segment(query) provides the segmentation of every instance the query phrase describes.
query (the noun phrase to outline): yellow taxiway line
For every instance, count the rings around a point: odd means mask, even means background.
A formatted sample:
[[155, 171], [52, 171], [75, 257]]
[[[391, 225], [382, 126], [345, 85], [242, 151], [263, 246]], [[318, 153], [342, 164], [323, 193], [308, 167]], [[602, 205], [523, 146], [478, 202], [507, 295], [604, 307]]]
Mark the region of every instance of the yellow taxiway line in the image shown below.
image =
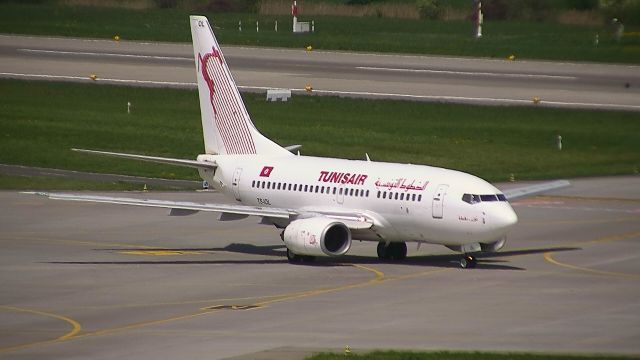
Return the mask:
[[2, 348], [0, 348], [0, 352], [9, 352], [33, 346], [68, 340], [75, 337], [82, 329], [80, 323], [71, 318], [49, 312], [12, 306], [0, 305], [0, 309], [3, 309], [11, 311], [28, 313], [52, 318], [64, 321], [71, 325], [72, 329], [63, 335], [54, 339], [45, 340], [36, 342], [28, 343]]

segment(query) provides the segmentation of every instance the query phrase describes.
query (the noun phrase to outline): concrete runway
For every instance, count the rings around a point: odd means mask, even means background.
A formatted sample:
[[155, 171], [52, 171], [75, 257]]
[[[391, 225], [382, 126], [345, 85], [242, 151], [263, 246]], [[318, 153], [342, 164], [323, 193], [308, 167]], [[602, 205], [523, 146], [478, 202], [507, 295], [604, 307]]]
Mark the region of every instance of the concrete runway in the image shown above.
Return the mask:
[[[224, 46], [224, 53], [239, 86], [246, 91], [263, 91], [267, 88], [287, 88], [302, 94], [306, 85], [312, 86], [314, 94], [377, 98], [387, 98], [481, 104], [532, 105], [532, 99], [538, 97], [542, 106], [640, 111], [640, 66], [586, 63], [564, 63], [540, 61], [520, 61], [424, 56], [315, 51], [307, 52], [302, 49], [279, 49]], [[97, 82], [141, 86], [195, 87], [195, 75], [192, 44], [155, 43], [0, 35], [0, 77], [90, 82], [89, 75], [97, 74]]]
[[[375, 258], [375, 243], [355, 243], [350, 256], [336, 260], [323, 259], [311, 266], [287, 264], [277, 230], [257, 223], [256, 219], [219, 223], [211, 213], [169, 218], [165, 210], [58, 201], [12, 192], [0, 192], [0, 358], [14, 359], [129, 358], [144, 359], [173, 358], [300, 359], [314, 351], [350, 347], [358, 352], [373, 349], [445, 349], [640, 354], [640, 176], [574, 180], [574, 187], [513, 204], [521, 220], [502, 253], [481, 258], [476, 270], [457, 269], [457, 256], [443, 247], [410, 245], [410, 258], [404, 263], [379, 263]], [[127, 195], [216, 202], [222, 199], [216, 193], [152, 193]]]

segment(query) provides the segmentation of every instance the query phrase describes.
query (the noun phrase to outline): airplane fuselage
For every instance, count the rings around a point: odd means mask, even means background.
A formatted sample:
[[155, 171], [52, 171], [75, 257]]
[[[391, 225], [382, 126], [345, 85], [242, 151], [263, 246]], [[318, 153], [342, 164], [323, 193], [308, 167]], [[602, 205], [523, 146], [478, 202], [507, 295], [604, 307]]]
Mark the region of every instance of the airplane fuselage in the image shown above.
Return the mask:
[[[500, 191], [489, 183], [475, 176], [454, 170], [418, 165], [298, 156], [201, 155], [197, 160], [214, 161], [218, 164], [217, 172], [203, 175], [215, 188], [245, 205], [317, 211], [339, 214], [343, 211], [362, 213], [374, 225], [370, 231], [354, 231], [353, 239], [392, 242], [413, 241], [455, 246], [474, 243], [493, 243], [502, 240], [508, 231], [518, 221], [515, 213]], [[281, 223], [276, 225], [284, 227], [289, 223]]]

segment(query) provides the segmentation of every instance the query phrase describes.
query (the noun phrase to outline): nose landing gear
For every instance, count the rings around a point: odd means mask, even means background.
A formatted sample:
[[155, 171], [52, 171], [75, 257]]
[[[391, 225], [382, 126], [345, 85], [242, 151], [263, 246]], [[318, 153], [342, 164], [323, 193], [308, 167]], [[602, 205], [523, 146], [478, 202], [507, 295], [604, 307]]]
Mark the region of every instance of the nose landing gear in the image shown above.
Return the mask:
[[477, 260], [474, 256], [470, 255], [464, 255], [464, 256], [460, 261], [460, 267], [464, 269], [475, 268], [477, 264]]

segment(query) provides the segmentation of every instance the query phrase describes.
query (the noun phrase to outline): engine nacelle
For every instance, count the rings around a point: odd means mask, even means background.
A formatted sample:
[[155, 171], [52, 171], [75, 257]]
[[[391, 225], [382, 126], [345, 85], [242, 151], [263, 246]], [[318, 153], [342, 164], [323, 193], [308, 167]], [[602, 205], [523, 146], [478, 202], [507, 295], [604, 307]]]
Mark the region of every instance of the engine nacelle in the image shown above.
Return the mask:
[[292, 222], [285, 228], [283, 237], [285, 244], [290, 251], [297, 255], [318, 256], [337, 256], [344, 255], [350, 248], [352, 239], [350, 230], [346, 225], [338, 221], [322, 217], [315, 217], [304, 219], [296, 220]]

